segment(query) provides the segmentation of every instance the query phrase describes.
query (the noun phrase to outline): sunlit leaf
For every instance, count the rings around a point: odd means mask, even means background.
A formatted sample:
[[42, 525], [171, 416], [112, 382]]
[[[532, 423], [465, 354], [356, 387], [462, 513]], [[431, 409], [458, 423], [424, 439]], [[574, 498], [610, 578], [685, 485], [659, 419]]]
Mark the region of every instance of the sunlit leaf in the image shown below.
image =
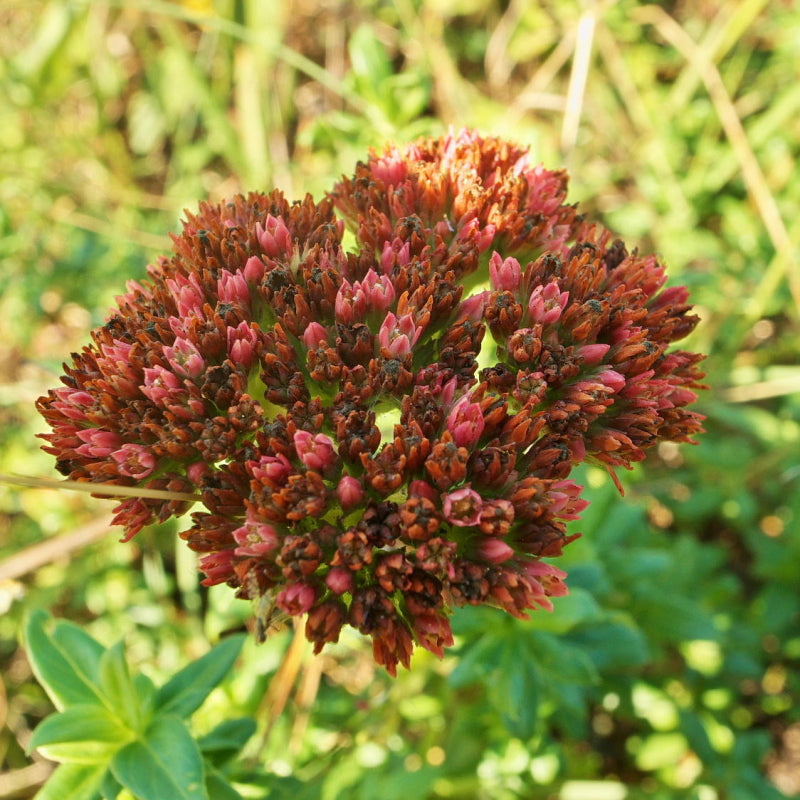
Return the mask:
[[225, 638], [209, 652], [197, 660], [192, 662], [177, 673], [157, 692], [156, 706], [161, 714], [174, 714], [180, 717], [186, 717], [198, 708], [217, 684], [223, 679], [238, 656], [245, 639], [242, 634]]
[[46, 783], [36, 795], [34, 800], [100, 800], [101, 796], [100, 790], [108, 767], [104, 764], [88, 765], [69, 763], [60, 765], [50, 776]]
[[111, 768], [115, 778], [140, 800], [162, 800], [166, 798], [177, 800], [208, 800], [208, 794], [205, 787], [203, 765], [199, 749], [183, 723], [177, 716], [158, 716], [141, 738], [127, 745], [117, 752], [111, 762]]
[[99, 662], [105, 649], [79, 627], [68, 622], [53, 620], [45, 611], [37, 610], [31, 613], [25, 628], [26, 642], [30, 661], [37, 678], [47, 691], [56, 706], [62, 709], [71, 704], [85, 704], [108, 705], [107, 699], [102, 696], [98, 686], [99, 676]]

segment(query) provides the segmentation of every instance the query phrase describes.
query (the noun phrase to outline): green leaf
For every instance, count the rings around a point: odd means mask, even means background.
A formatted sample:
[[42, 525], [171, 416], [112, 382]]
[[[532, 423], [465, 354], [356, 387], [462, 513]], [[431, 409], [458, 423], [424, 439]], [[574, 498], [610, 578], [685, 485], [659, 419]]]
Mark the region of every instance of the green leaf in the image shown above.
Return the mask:
[[692, 749], [706, 767], [720, 760], [710, 741], [706, 729], [697, 714], [689, 711], [680, 711], [680, 728]]
[[[29, 744], [30, 749], [40, 748], [44, 749], [51, 745], [62, 744], [75, 745], [79, 752], [82, 747], [94, 753], [107, 753], [107, 758], [132, 738], [132, 732], [115, 715], [103, 708], [91, 704], [71, 706], [62, 712], [50, 716], [37, 726]], [[90, 763], [100, 763], [94, 757]]]
[[139, 711], [145, 721], [145, 725], [149, 723], [152, 718], [158, 690], [152, 680], [146, 675], [140, 673], [133, 676], [133, 683], [135, 690], [139, 707]]
[[595, 685], [599, 680], [599, 675], [588, 654], [581, 649], [571, 644], [567, 640], [542, 631], [529, 631], [527, 639], [530, 653], [529, 657], [552, 681], [576, 684], [582, 686]]
[[125, 656], [122, 642], [118, 642], [103, 653], [99, 665], [99, 680], [104, 695], [108, 698], [116, 712], [125, 723], [137, 732], [143, 728], [141, 711], [134, 682], [131, 678]]
[[510, 734], [524, 740], [534, 735], [538, 723], [539, 675], [523, 643], [508, 641], [503, 666], [493, 674], [488, 690], [488, 698], [501, 714], [503, 723]]
[[30, 615], [25, 628], [25, 636], [29, 658], [35, 675], [59, 710], [74, 704], [92, 704], [110, 707], [98, 689], [99, 675], [99, 662], [105, 648], [78, 627], [68, 622], [53, 620], [45, 611], [37, 610]]
[[631, 612], [650, 640], [673, 642], [702, 639], [716, 641], [719, 637], [719, 633], [710, 616], [699, 604], [696, 599], [667, 593], [656, 588], [649, 588], [640, 592], [634, 599]]
[[118, 796], [123, 790], [122, 786], [114, 777], [110, 770], [107, 770], [104, 776], [100, 790], [104, 800], [116, 800]]
[[127, 745], [116, 753], [110, 765], [115, 778], [134, 795], [141, 800], [210, 800], [205, 787], [202, 758], [198, 746], [183, 723], [176, 715], [159, 716], [152, 722], [143, 737]]
[[219, 724], [210, 732], [198, 740], [198, 745], [203, 754], [221, 754], [225, 755], [240, 751], [255, 732], [257, 727], [255, 720], [250, 717], [245, 717], [237, 719], [227, 720]]
[[602, 619], [603, 613], [593, 595], [584, 589], [578, 587], [571, 590], [569, 595], [555, 598], [553, 612], [538, 611], [532, 615], [530, 626], [536, 630], [547, 631], [554, 633], [565, 633], [578, 625]]
[[70, 763], [61, 765], [52, 773], [43, 787], [35, 796], [34, 800], [100, 800], [101, 796], [99, 788], [107, 771], [106, 765], [87, 765]]
[[156, 698], [156, 708], [162, 713], [174, 714], [183, 718], [187, 717], [199, 707], [218, 683], [224, 678], [237, 658], [245, 639], [244, 635], [229, 636], [223, 640], [204, 656], [188, 665], [173, 676], [159, 691]]
[[243, 800], [242, 795], [237, 791], [232, 786], [224, 775], [212, 766], [206, 763], [206, 787], [208, 796], [214, 800]]
[[448, 677], [448, 682], [455, 688], [464, 687], [484, 680], [494, 667], [501, 662], [503, 653], [503, 640], [487, 632], [484, 638], [465, 648], [455, 668]]
[[601, 671], [618, 670], [629, 670], [645, 662], [648, 657], [647, 642], [639, 630], [623, 622], [604, 621], [574, 630], [569, 635], [569, 640], [588, 655], [597, 669]]
[[380, 94], [380, 86], [392, 73], [392, 66], [385, 49], [381, 42], [376, 37], [373, 27], [363, 23], [351, 35], [348, 44], [348, 51], [353, 73], [358, 77], [361, 88], [370, 87], [372, 91], [372, 96], [378, 98]]

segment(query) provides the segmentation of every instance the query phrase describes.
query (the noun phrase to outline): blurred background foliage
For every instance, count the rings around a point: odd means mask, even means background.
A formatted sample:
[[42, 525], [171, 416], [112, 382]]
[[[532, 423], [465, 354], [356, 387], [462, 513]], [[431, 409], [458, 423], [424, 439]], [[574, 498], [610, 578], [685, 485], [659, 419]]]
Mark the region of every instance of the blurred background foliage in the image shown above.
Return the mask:
[[[623, 476], [628, 496], [621, 501], [605, 475], [589, 469], [581, 473], [591, 505], [576, 529], [585, 532], [559, 563], [569, 571], [570, 595], [525, 623], [486, 609], [456, 614], [457, 647], [440, 663], [423, 651], [396, 681], [375, 669], [368, 648], [350, 636], [317, 658], [288, 631], [259, 648], [250, 642], [236, 671], [193, 720], [199, 734], [231, 715], [256, 714], [260, 728], [243, 755], [238, 776], [245, 796], [309, 798], [480, 798], [748, 800], [800, 796], [800, 266], [800, 183], [796, 166], [800, 147], [800, 8], [790, 0], [681, 0], [644, 4], [628, 0], [215, 0], [91, 2], [4, 0], [0, 11], [0, 471], [50, 477], [52, 460], [38, 450], [34, 399], [56, 383], [62, 359], [85, 343], [122, 287], [168, 246], [182, 209], [243, 190], [280, 188], [293, 197], [322, 192], [371, 148], [467, 125], [531, 145], [537, 160], [571, 170], [571, 198], [631, 243], [664, 256], [673, 281], [688, 284], [703, 321], [686, 347], [708, 353], [707, 432], [695, 449], [664, 443], [643, 467]], [[39, 606], [82, 624], [106, 645], [124, 636], [133, 666], [160, 681], [200, 653], [224, 631], [242, 627], [251, 610], [225, 587], [200, 590], [192, 556], [169, 523], [122, 546], [108, 530], [109, 504], [69, 493], [0, 486], [0, 798], [32, 797], [53, 766], [24, 752], [34, 726], [53, 709], [33, 678], [18, 637], [24, 613]]]

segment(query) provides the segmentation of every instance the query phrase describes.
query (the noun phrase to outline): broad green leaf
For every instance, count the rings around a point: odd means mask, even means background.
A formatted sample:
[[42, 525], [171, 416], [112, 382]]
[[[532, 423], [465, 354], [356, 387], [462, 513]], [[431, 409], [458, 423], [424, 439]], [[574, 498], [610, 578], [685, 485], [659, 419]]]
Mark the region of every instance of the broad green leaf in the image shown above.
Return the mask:
[[122, 723], [120, 719], [106, 709], [93, 705], [74, 705], [61, 712], [51, 715], [38, 725], [29, 744], [30, 750], [56, 744], [95, 745], [105, 745], [113, 752], [132, 739], [132, 731]]
[[240, 751], [255, 732], [257, 726], [255, 720], [250, 717], [245, 717], [237, 719], [227, 720], [221, 723], [207, 734], [198, 740], [198, 745], [204, 754], [211, 754], [235, 752]]
[[149, 724], [155, 705], [158, 689], [150, 678], [144, 674], [138, 673], [133, 678], [133, 682], [136, 694], [140, 712], [144, 720], [145, 724]]
[[87, 765], [70, 763], [61, 765], [52, 773], [43, 787], [35, 796], [34, 800], [100, 800], [101, 796], [99, 788], [107, 771], [107, 766], [103, 764], [97, 765]]
[[109, 768], [104, 775], [100, 790], [104, 800], [116, 800], [123, 788], [113, 775]]
[[538, 672], [525, 647], [518, 642], [509, 641], [506, 646], [503, 666], [493, 674], [488, 687], [488, 698], [500, 713], [505, 727], [511, 735], [524, 740], [534, 735], [538, 722], [539, 682]]
[[569, 641], [589, 656], [597, 669], [603, 671], [614, 669], [630, 669], [644, 663], [648, 657], [647, 643], [640, 630], [622, 622], [603, 622], [591, 624], [572, 631], [569, 635]]
[[242, 796], [230, 783], [224, 775], [212, 766], [206, 763], [206, 788], [210, 799], [217, 800], [243, 800]]
[[488, 632], [484, 638], [465, 648], [455, 668], [448, 678], [448, 682], [455, 688], [463, 687], [484, 680], [491, 671], [502, 662], [503, 650], [503, 639], [497, 637]]
[[68, 622], [53, 620], [45, 611], [37, 610], [30, 615], [25, 628], [25, 636], [28, 654], [34, 673], [53, 701], [57, 708], [61, 709], [73, 704], [94, 704], [108, 707], [108, 703], [98, 690], [99, 662], [104, 650], [100, 644], [78, 627]]
[[640, 624], [643, 631], [649, 638], [659, 641], [675, 642], [700, 639], [718, 641], [719, 633], [710, 616], [698, 603], [694, 598], [679, 596], [653, 588], [649, 588], [635, 596], [631, 612]]
[[111, 768], [115, 778], [140, 800], [209, 800], [205, 785], [202, 759], [198, 746], [183, 723], [176, 715], [157, 716], [141, 738], [127, 745], [117, 752], [111, 762]]
[[136, 732], [142, 728], [142, 716], [139, 702], [134, 683], [131, 678], [121, 641], [106, 650], [100, 659], [99, 668], [99, 675], [100, 683], [103, 693], [113, 705], [116, 712], [127, 725]]
[[554, 608], [553, 612], [539, 611], [533, 613], [529, 625], [533, 629], [555, 633], [565, 633], [578, 625], [600, 620], [603, 613], [593, 595], [584, 589], [578, 587], [571, 590], [570, 594], [553, 600]]
[[229, 636], [223, 640], [204, 656], [188, 665], [173, 676], [159, 691], [156, 698], [156, 707], [160, 713], [174, 714], [183, 718], [187, 717], [199, 707], [215, 687], [226, 675], [237, 658], [245, 639], [244, 635]]
[[599, 681], [599, 676], [589, 656], [581, 649], [569, 643], [566, 639], [541, 631], [528, 631], [527, 638], [530, 655], [528, 656], [551, 680], [577, 684], [582, 686], [593, 685]]

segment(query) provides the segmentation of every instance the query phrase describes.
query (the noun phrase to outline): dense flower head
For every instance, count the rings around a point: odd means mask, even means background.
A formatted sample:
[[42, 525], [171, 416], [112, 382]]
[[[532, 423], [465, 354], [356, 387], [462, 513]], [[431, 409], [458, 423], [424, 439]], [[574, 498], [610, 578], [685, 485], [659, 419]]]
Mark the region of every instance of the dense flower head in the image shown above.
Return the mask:
[[[566, 592], [563, 572], [541, 559], [559, 556], [571, 538], [565, 527], [586, 505], [569, 473], [582, 461], [627, 468], [660, 440], [689, 441], [700, 429], [700, 415], [687, 409], [700, 385], [699, 355], [669, 347], [695, 327], [685, 288], [664, 288], [665, 270], [655, 257], [640, 255], [565, 204], [567, 175], [532, 164], [525, 148], [467, 131], [373, 154], [321, 201], [288, 202], [280, 192], [247, 195], [188, 214], [172, 254], [149, 267], [147, 281], [130, 282], [115, 311], [65, 370], [64, 385], [38, 402], [53, 431], [44, 436], [61, 472], [74, 480], [165, 490], [177, 499], [128, 498], [120, 502], [115, 520], [131, 538], [146, 524], [188, 511], [185, 493], [198, 492], [202, 506], [182, 535], [199, 554], [206, 584], [229, 583], [242, 596], [260, 602], [262, 627], [275, 612], [307, 616], [306, 633], [318, 651], [348, 624], [372, 638], [376, 660], [394, 674], [397, 662], [407, 666], [415, 643], [440, 656], [453, 639], [447, 617], [453, 606], [491, 604], [519, 617]], [[355, 245], [343, 244], [346, 226]]]

